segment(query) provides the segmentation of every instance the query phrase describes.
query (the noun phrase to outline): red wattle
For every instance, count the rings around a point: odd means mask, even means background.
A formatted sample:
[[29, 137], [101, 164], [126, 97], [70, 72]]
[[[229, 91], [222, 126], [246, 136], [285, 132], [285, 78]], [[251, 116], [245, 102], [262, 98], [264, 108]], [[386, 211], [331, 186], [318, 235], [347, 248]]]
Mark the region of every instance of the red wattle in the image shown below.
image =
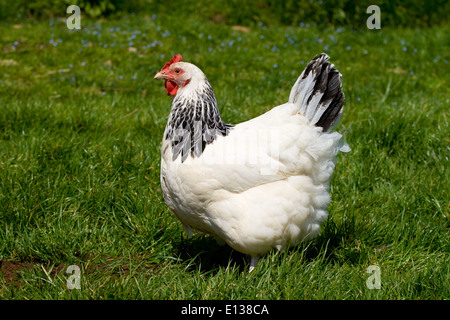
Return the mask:
[[173, 82], [169, 80], [168, 79], [165, 83], [165, 88], [168, 95], [176, 95], [178, 88], [178, 86]]

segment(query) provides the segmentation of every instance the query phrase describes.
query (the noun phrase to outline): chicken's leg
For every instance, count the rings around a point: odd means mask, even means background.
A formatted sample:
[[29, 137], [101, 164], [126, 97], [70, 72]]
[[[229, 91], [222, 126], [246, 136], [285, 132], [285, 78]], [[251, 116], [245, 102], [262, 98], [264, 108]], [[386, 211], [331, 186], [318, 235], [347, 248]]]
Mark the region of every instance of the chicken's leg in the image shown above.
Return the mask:
[[252, 254], [250, 263], [249, 274], [254, 269], [258, 262], [260, 258], [261, 257], [257, 255], [253, 255]]

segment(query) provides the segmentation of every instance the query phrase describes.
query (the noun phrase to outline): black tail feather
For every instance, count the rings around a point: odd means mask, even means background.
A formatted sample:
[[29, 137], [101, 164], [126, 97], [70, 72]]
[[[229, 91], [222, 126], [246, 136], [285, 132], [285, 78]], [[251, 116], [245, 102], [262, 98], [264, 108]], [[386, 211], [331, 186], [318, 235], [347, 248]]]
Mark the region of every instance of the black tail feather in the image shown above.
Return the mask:
[[344, 95], [342, 91], [341, 80], [341, 75], [337, 69], [335, 69], [333, 65], [328, 62], [329, 56], [323, 53], [316, 56], [308, 65], [292, 89], [289, 101], [298, 105], [299, 111], [317, 126], [322, 127], [324, 132], [328, 131], [337, 121], [342, 113], [344, 102]]

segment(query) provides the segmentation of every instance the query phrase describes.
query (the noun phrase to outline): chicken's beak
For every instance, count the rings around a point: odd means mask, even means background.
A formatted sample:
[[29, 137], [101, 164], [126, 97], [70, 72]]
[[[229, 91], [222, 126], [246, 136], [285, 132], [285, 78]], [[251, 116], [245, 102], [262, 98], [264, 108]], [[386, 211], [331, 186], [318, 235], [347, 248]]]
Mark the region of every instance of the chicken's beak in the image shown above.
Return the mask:
[[157, 73], [154, 77], [154, 79], [168, 79], [168, 77], [165, 73], [165, 71], [161, 71]]

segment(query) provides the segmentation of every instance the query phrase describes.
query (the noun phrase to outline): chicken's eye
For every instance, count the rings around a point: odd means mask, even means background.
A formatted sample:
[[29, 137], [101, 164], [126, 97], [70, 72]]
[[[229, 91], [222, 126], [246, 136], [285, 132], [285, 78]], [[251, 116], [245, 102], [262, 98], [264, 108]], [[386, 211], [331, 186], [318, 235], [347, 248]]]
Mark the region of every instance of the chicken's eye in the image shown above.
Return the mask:
[[175, 69], [175, 73], [178, 73], [176, 74], [180, 73], [181, 70], [179, 69]]

